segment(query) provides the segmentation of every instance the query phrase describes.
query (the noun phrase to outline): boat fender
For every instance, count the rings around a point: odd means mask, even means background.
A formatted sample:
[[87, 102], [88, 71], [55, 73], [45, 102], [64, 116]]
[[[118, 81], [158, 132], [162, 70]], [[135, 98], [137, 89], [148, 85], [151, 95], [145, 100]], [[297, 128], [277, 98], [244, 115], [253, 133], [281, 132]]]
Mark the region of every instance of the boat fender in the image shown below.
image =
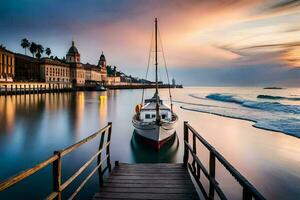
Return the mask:
[[142, 106], [142, 104], [138, 104], [137, 106], [136, 104], [135, 111], [137, 114], [140, 113]]

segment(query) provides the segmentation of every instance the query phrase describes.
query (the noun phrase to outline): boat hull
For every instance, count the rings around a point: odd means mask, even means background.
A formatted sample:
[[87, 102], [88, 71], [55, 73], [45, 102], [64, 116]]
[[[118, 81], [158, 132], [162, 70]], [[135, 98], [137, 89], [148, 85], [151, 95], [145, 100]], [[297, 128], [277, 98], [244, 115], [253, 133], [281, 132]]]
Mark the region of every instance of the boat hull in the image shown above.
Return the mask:
[[163, 122], [158, 124], [154, 123], [145, 124], [138, 121], [133, 120], [133, 126], [134, 124], [136, 134], [137, 134], [148, 141], [147, 142], [151, 144], [153, 146], [158, 149], [162, 147], [164, 143], [165, 143], [174, 136], [175, 133], [176, 123], [172, 122], [171, 123]]

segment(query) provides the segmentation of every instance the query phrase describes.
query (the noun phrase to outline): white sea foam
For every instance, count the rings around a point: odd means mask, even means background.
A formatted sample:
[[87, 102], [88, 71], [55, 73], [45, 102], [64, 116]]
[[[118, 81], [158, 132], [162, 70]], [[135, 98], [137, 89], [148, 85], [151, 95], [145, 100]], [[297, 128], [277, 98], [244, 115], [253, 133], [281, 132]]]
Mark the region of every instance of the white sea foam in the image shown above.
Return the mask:
[[215, 93], [217, 94], [213, 94], [207, 95], [207, 98], [210, 99], [218, 101], [233, 103], [239, 104], [245, 107], [251, 108], [254, 109], [259, 109], [272, 112], [274, 111], [277, 112], [283, 112], [287, 113], [300, 114], [300, 106], [294, 105], [285, 105], [278, 102], [264, 102], [249, 100], [244, 99], [240, 97], [238, 97], [231, 95], [221, 94]]
[[[194, 111], [209, 113], [219, 115], [226, 117], [236, 118], [255, 122], [254, 127], [270, 130], [276, 131], [284, 133], [298, 137], [300, 137], [300, 106], [294, 105], [289, 105], [283, 104], [277, 101], [268, 102], [251, 100], [243, 98], [237, 95], [227, 94], [214, 93], [206, 96], [206, 98], [210, 100], [215, 101], [222, 103], [222, 104], [213, 106], [208, 103], [206, 105], [202, 103], [196, 104], [195, 103], [191, 104], [187, 102], [182, 103], [182, 108]], [[191, 97], [199, 99], [200, 101], [204, 98], [195, 94], [190, 94]]]

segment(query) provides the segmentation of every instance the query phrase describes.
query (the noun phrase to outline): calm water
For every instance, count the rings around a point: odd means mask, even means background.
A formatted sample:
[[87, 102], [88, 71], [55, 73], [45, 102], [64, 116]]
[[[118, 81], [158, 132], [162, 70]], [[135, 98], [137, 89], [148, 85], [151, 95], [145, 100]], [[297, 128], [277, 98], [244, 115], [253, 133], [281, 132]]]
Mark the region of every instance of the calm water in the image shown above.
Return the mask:
[[[242, 97], [255, 95], [265, 91], [253, 88], [187, 88], [174, 90], [173, 97], [175, 101], [175, 110], [180, 118], [177, 130], [178, 137], [170, 145], [170, 149], [157, 153], [140, 145], [132, 138], [133, 130], [131, 123], [131, 118], [134, 113], [134, 106], [141, 101], [141, 90], [117, 90], [105, 92], [86, 92], [55, 94], [27, 95], [8, 97], [0, 97], [0, 181], [39, 162], [52, 155], [53, 151], [64, 148], [91, 134], [106, 125], [109, 120], [113, 122], [112, 146], [111, 153], [112, 159], [130, 163], [139, 162], [182, 162], [183, 147], [182, 142], [182, 121], [188, 121], [210, 142], [245, 176], [269, 199], [300, 199], [300, 142], [298, 138], [281, 133], [254, 128], [252, 122], [245, 121], [207, 114], [198, 111], [204, 111], [219, 114], [217, 109], [203, 110], [203, 105], [223, 107], [224, 112], [232, 117], [240, 117], [227, 112], [241, 105], [233, 105], [229, 102], [219, 101], [212, 99], [207, 99], [206, 96], [213, 93], [224, 94], [233, 93], [241, 95]], [[16, 199], [21, 198], [41, 199], [50, 193], [52, 179], [50, 175], [52, 168], [49, 166], [31, 178], [0, 194], [0, 199]], [[64, 158], [63, 163], [63, 180], [67, 179], [77, 169], [95, 152], [99, 141], [98, 140], [87, 144]], [[242, 192], [231, 176], [225, 172], [221, 166], [217, 165], [217, 179], [230, 199], [238, 199]], [[89, 182], [78, 197], [90, 198], [98, 188], [96, 175]], [[204, 149], [199, 148], [199, 153], [207, 166], [208, 154]], [[167, 99], [167, 90], [161, 90], [163, 99]], [[292, 95], [300, 95], [300, 91], [294, 90]], [[67, 195], [75, 188], [71, 188], [63, 194]], [[151, 96], [153, 91], [148, 90], [146, 95]], [[258, 110], [248, 111], [251, 116]], [[80, 177], [77, 181], [82, 181], [84, 177]], [[36, 193], [25, 192], [30, 190]], [[190, 110], [179, 108], [181, 106]], [[288, 104], [285, 99], [283, 104]], [[286, 93], [290, 89], [280, 93]], [[208, 183], [203, 179], [204, 184]]]

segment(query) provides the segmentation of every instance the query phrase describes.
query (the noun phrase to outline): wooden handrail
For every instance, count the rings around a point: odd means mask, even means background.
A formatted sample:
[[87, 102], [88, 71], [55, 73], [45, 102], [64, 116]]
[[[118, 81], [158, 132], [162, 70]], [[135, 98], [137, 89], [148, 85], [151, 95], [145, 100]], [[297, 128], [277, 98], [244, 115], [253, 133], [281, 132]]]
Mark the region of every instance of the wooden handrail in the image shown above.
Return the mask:
[[79, 170], [75, 173], [66, 181], [62, 184], [60, 190], [62, 191], [78, 177], [92, 162], [103, 150], [107, 147], [105, 146], [109, 146], [110, 142], [107, 142], [100, 151], [99, 151], [88, 160]]
[[53, 156], [29, 169], [25, 170], [18, 174], [14, 176], [7, 179], [0, 183], [0, 191], [2, 191], [14, 185], [19, 182], [28, 177], [52, 163], [56, 160], [58, 159], [58, 157], [57, 155], [53, 155]]
[[[225, 195], [221, 189], [218, 185], [218, 183], [214, 178], [209, 175], [209, 173], [204, 166], [200, 160], [196, 155], [197, 154], [192, 153], [193, 160], [194, 160], [203, 172], [204, 174], [212, 184], [214, 184], [216, 191], [222, 200], [223, 199], [227, 199]], [[188, 147], [188, 149], [189, 149], [191, 153], [193, 150], [191, 146], [185, 142], [185, 143]], [[188, 163], [190, 169], [192, 169], [192, 165]]]
[[112, 126], [110, 122], [109, 124], [100, 130], [88, 137], [69, 147], [65, 149], [61, 150], [61, 155], [63, 156], [71, 152], [87, 142], [88, 142], [100, 134], [105, 133], [106, 133], [106, 130], [110, 128]]
[[[217, 182], [215, 179], [215, 172], [216, 158], [228, 171], [237, 181], [243, 188], [243, 199], [251, 199], [252, 197], [259, 200], [263, 200], [265, 199], [262, 194], [259, 193], [253, 185], [232, 166], [216, 149], [212, 146], [192, 127], [187, 123], [189, 122], [184, 122], [184, 144], [185, 148], [184, 155], [184, 165], [188, 167], [192, 173], [193, 177], [195, 178], [198, 185], [204, 195], [205, 199], [214, 199], [214, 191], [216, 191], [221, 200], [226, 199], [226, 197], [219, 187]], [[204, 167], [200, 160], [197, 156], [196, 151], [196, 138], [203, 144], [210, 153], [209, 166], [209, 171]], [[200, 173], [202, 170], [209, 181], [209, 195], [207, 195], [200, 181]], [[191, 132], [193, 137], [193, 148], [189, 143], [189, 132]], [[188, 163], [189, 152], [193, 156], [193, 160], [192, 164]]]
[[101, 161], [93, 170], [84, 180], [80, 185], [75, 191], [68, 199], [69, 200], [73, 199], [83, 187], [86, 183], [98, 169], [103, 163], [105, 161], [106, 161], [109, 156], [110, 155], [106, 155], [104, 159], [101, 160]]
[[[53, 156], [31, 168], [24, 171], [0, 183], [0, 192], [16, 184], [35, 173], [49, 165], [52, 164], [53, 168], [52, 174], [53, 176], [53, 191], [48, 195], [46, 199], [50, 200], [54, 199], [61, 200], [61, 192], [65, 189], [91, 164], [95, 158], [98, 158], [96, 167], [92, 171], [84, 180], [72, 195], [68, 199], [73, 199], [83, 187], [86, 183], [97, 170], [99, 171], [99, 180], [101, 181], [103, 180], [102, 176], [107, 168], [111, 172], [110, 153], [109, 149], [111, 142], [110, 143], [112, 128], [112, 124], [110, 121], [105, 127], [88, 137], [65, 149], [59, 151], [55, 151]], [[99, 148], [95, 154], [65, 182], [61, 185], [61, 177], [62, 169], [61, 171], [62, 157], [73, 151], [82, 145], [90, 141], [100, 135], [101, 135], [100, 143]], [[107, 166], [102, 172], [101, 167], [105, 160]], [[101, 160], [101, 152], [107, 151], [105, 157]], [[107, 133], [107, 138], [104, 144], [104, 138]], [[102, 182], [99, 184], [102, 185]]]

